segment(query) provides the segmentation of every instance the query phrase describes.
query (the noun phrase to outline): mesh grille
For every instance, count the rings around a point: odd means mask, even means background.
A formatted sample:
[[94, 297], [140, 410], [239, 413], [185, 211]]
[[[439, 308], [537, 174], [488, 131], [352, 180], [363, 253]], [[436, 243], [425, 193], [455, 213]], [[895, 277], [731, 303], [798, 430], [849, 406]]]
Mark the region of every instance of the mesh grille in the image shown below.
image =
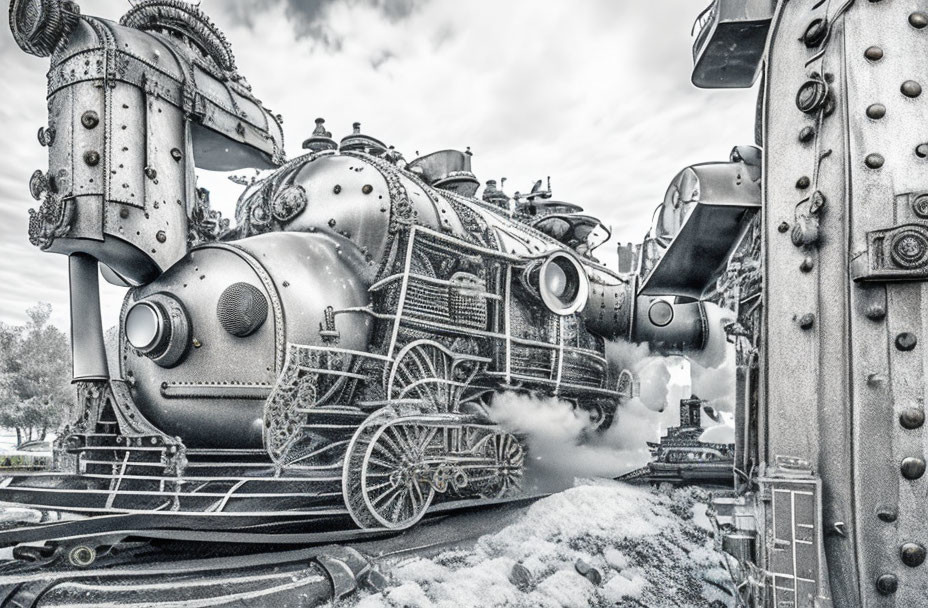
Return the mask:
[[217, 316], [221, 325], [228, 333], [240, 337], [249, 335], [258, 329], [266, 319], [268, 311], [268, 304], [264, 295], [254, 286], [247, 283], [240, 282], [231, 285], [224, 290], [219, 299], [217, 306]]

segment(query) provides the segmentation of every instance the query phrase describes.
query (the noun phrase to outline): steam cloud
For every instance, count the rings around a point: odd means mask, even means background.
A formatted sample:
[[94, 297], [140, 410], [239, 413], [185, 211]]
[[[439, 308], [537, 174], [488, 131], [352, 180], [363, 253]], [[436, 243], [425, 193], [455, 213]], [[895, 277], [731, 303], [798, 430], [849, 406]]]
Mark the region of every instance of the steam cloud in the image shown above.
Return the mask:
[[616, 477], [643, 466], [651, 459], [647, 441], [658, 441], [665, 428], [679, 424], [679, 400], [694, 394], [707, 401], [722, 417], [721, 424], [704, 415], [703, 426], [709, 427], [704, 440], [728, 442], [732, 434], [731, 423], [735, 390], [734, 347], [726, 341], [721, 324], [732, 313], [707, 304], [710, 327], [714, 328], [710, 342], [702, 352], [691, 358], [654, 356], [647, 346], [620, 341], [606, 342], [606, 356], [614, 378], [623, 369], [629, 369], [639, 378], [640, 394], [620, 406], [612, 426], [602, 433], [590, 432], [591, 421], [588, 413], [566, 401], [511, 392], [499, 394], [493, 400], [489, 415], [503, 427], [527, 436], [531, 466], [538, 478], [534, 480], [541, 490], [570, 485], [574, 477]]

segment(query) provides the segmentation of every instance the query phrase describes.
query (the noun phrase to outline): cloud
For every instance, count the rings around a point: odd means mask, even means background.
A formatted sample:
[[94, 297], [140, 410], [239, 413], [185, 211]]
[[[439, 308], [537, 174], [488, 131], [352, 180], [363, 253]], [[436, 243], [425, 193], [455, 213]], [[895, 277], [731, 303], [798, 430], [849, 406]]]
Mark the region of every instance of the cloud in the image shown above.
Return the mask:
[[337, 51], [341, 50], [344, 37], [332, 27], [329, 21], [330, 10], [342, 6], [366, 8], [385, 18], [392, 23], [397, 23], [410, 16], [423, 0], [250, 0], [252, 1], [230, 3], [226, 10], [231, 18], [252, 28], [256, 25], [255, 15], [263, 11], [269, 11], [282, 6], [284, 14], [291, 24], [297, 39], [308, 38], [320, 44], [324, 48]]
[[[202, 1], [201, 7], [228, 36], [240, 70], [266, 105], [284, 116], [286, 151], [294, 157], [320, 115], [337, 139], [350, 132], [352, 121], [362, 121], [362, 130], [398, 147], [408, 158], [440, 149], [472, 147], [474, 171], [482, 181], [507, 176], [507, 191], [527, 190], [536, 179], [551, 175], [555, 199], [576, 202], [614, 228], [613, 241], [598, 250], [604, 262], [615, 267], [614, 241], [640, 241], [671, 178], [686, 165], [727, 158], [731, 146], [753, 141], [754, 91], [701, 91], [689, 85], [691, 58], [690, 26], [704, 3], [680, 0], [643, 3], [608, 0], [557, 4], [525, 0], [491, 2], [354, 0], [314, 2], [282, 0]], [[45, 121], [45, 74], [48, 62], [20, 52], [6, 28], [0, 34], [0, 100], [0, 144], [7, 152], [0, 166], [0, 321], [22, 322], [25, 309], [40, 297], [55, 305], [55, 323], [66, 328], [67, 286], [65, 258], [37, 251], [26, 239], [27, 209], [34, 205], [25, 186], [33, 170], [47, 166], [46, 152], [36, 141], [35, 132]], [[211, 188], [213, 203], [231, 217], [240, 188], [221, 175], [201, 173], [201, 183]], [[130, 5], [100, 0], [80, 0], [82, 12], [116, 20]], [[115, 323], [121, 297], [108, 291], [103, 302], [106, 327]], [[311, 28], [319, 27], [337, 46], [312, 37]]]

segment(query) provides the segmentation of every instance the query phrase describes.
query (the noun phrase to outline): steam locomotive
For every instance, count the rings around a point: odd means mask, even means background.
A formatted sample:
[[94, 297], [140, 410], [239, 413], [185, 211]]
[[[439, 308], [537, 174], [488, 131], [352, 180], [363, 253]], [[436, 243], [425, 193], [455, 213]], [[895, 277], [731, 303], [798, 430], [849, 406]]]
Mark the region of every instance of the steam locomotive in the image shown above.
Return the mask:
[[[35, 172], [29, 187], [42, 206], [30, 216], [32, 243], [70, 258], [73, 361], [79, 404], [56, 446], [57, 473], [4, 479], [0, 499], [51, 511], [145, 515], [139, 526], [250, 532], [351, 524], [363, 529], [401, 529], [415, 524], [431, 507], [481, 504], [520, 495], [526, 459], [524, 439], [494, 424], [489, 411], [494, 393], [515, 390], [566, 399], [587, 412], [594, 428], [608, 428], [622, 399], [635, 390], [632, 375], [609, 366], [604, 341], [614, 338], [646, 340], [668, 351], [701, 347], [709, 333], [701, 303], [637, 296], [637, 274], [613, 272], [592, 258], [588, 236], [600, 223], [538, 187], [514, 202], [490, 181], [479, 199], [469, 151], [443, 150], [408, 162], [393, 148], [359, 130], [336, 143], [320, 118], [300, 157], [284, 161], [280, 118], [262, 106], [237, 70], [226, 38], [196, 6], [172, 0], [150, 0], [136, 4], [117, 24], [81, 14], [73, 2], [13, 0], [10, 23], [15, 38], [24, 51], [51, 58], [48, 124], [39, 131], [39, 142], [49, 147], [49, 170]], [[249, 185], [238, 202], [234, 229], [210, 207], [207, 193], [196, 188], [194, 167], [220, 170], [277, 168], [267, 177]], [[118, 369], [108, 368], [100, 319], [98, 267], [108, 281], [130, 287], [121, 312]], [[34, 538], [14, 531], [4, 543]]]

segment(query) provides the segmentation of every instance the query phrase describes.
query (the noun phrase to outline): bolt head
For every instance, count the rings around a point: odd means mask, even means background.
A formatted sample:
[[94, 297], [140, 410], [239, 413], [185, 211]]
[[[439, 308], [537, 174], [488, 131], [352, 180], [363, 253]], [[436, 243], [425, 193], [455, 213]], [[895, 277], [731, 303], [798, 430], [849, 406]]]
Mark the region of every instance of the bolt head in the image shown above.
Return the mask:
[[815, 132], [814, 128], [810, 126], [802, 127], [798, 137], [800, 142], [804, 143], [808, 143], [814, 138]]
[[902, 332], [896, 338], [895, 343], [897, 348], [902, 351], [910, 351], [914, 349], [917, 344], [917, 338], [912, 332]]
[[922, 90], [921, 85], [917, 82], [912, 80], [908, 80], [903, 82], [900, 88], [901, 92], [906, 96], [910, 98], [916, 98], [921, 94]]
[[892, 523], [896, 521], [897, 517], [897, 511], [895, 507], [891, 506], [880, 506], [877, 511], [877, 516], [880, 521], [887, 523]]
[[88, 110], [83, 113], [81, 117], [81, 125], [88, 129], [92, 129], [96, 127], [99, 123], [99, 117], [97, 113], [92, 110]]
[[879, 103], [875, 103], [867, 107], [866, 114], [869, 118], [876, 120], [884, 117], [886, 113], [886, 109], [885, 105]]
[[900, 555], [903, 562], [906, 566], [913, 567], [918, 567], [925, 561], [926, 553], [925, 547], [917, 543], [910, 542], [902, 545], [900, 549]]
[[873, 169], [877, 169], [882, 167], [885, 161], [884, 157], [878, 153], [872, 153], [867, 155], [865, 159], [865, 163], [867, 167]]
[[883, 51], [880, 47], [876, 46], [871, 46], [866, 49], [864, 54], [866, 59], [873, 62], [880, 61], [883, 57]]
[[802, 176], [797, 180], [796, 185], [796, 189], [805, 189], [809, 187], [811, 183], [809, 176]]
[[899, 417], [900, 425], [904, 428], [910, 430], [920, 428], [925, 423], [925, 411], [921, 408], [907, 408], [900, 413]]
[[883, 595], [890, 595], [896, 592], [898, 587], [898, 580], [896, 576], [892, 574], [883, 574], [876, 580], [876, 587], [879, 593]]
[[919, 479], [924, 475], [926, 468], [926, 463], [923, 458], [915, 457], [907, 457], [902, 460], [901, 467], [900, 466], [902, 474], [906, 479], [913, 480]]

